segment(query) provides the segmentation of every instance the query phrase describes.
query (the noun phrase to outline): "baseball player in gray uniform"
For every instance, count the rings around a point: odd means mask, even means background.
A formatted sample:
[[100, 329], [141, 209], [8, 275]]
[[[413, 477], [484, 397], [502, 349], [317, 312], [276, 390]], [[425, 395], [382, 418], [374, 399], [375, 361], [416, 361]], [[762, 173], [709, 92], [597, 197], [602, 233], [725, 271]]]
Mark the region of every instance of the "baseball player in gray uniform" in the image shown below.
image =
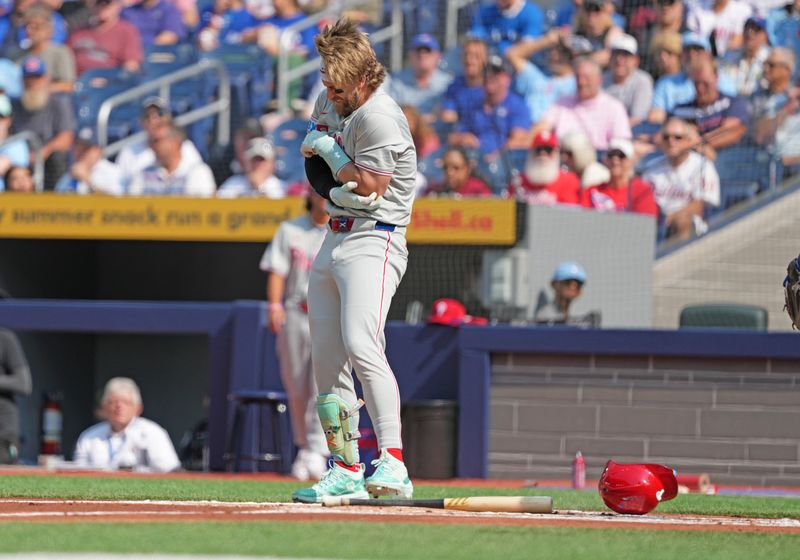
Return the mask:
[[[309, 315], [312, 345], [312, 363], [318, 387], [317, 410], [333, 460], [328, 471], [316, 485], [293, 493], [294, 501], [319, 502], [326, 496], [361, 498], [391, 494], [411, 498], [413, 490], [402, 456], [399, 389], [385, 355], [384, 326], [392, 298], [405, 271], [407, 262], [405, 228], [410, 221], [416, 173], [416, 154], [407, 121], [399, 107], [380, 87], [386, 74], [367, 38], [351, 21], [342, 18], [315, 38], [321, 61], [321, 79], [326, 89], [318, 97], [301, 151], [307, 157], [316, 154], [323, 158], [342, 185], [330, 190], [330, 229], [313, 265], [309, 283]], [[365, 480], [357, 445], [360, 401], [354, 389], [353, 368], [360, 381], [380, 450], [373, 475]]]
[[295, 219], [284, 222], [280, 225], [274, 238], [265, 251], [259, 267], [267, 273], [268, 328], [277, 335], [276, 344], [282, 382], [287, 394], [294, 443], [299, 449], [290, 473], [299, 480], [320, 479], [327, 469], [329, 451], [317, 416], [315, 402], [317, 390], [311, 365], [311, 344], [308, 320], [308, 279], [312, 264], [325, 236], [329, 217], [326, 211], [324, 198], [311, 190], [307, 202], [308, 213]]

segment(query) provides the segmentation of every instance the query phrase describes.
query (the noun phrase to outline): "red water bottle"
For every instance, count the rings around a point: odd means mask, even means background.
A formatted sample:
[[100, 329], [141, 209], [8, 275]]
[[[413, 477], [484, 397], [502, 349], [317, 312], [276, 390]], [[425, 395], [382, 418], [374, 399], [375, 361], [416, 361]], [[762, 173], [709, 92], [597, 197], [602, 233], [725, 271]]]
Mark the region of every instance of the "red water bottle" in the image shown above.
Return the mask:
[[580, 451], [578, 451], [575, 456], [572, 463], [572, 487], [576, 489], [584, 489], [586, 481], [585, 476], [585, 461]]
[[61, 397], [59, 393], [49, 393], [45, 393], [42, 408], [42, 419], [41, 442], [40, 455], [61, 455], [62, 429], [62, 420]]

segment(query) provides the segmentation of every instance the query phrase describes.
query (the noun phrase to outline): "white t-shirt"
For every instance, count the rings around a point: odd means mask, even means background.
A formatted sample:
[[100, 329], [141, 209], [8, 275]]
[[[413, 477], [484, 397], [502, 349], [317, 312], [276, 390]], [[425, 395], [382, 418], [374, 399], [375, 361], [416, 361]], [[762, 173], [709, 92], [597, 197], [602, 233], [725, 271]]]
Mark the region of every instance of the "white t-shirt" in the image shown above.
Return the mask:
[[[720, 183], [718, 174], [713, 162], [695, 152], [690, 152], [688, 158], [677, 167], [672, 167], [666, 159], [645, 173], [642, 178], [653, 185], [654, 196], [659, 207], [664, 215], [669, 215], [683, 208], [693, 200], [702, 200], [707, 204], [715, 207], [720, 205]], [[705, 231], [703, 219], [697, 216], [696, 223], [696, 228], [700, 234]]]
[[73, 459], [77, 464], [98, 469], [110, 469], [131, 468], [136, 471], [168, 472], [178, 469], [181, 465], [169, 436], [165, 430], [153, 421], [136, 416], [121, 433], [113, 433], [108, 422], [102, 422], [91, 427], [81, 433], [77, 442]]
[[225, 198], [232, 198], [252, 196], [261, 196], [274, 199], [286, 197], [288, 186], [285, 182], [274, 176], [270, 176], [260, 185], [254, 189], [245, 175], [240, 174], [228, 178], [221, 186], [217, 194], [218, 197]]
[[746, 20], [752, 15], [752, 8], [747, 4], [738, 0], [730, 0], [724, 9], [720, 13], [713, 12], [713, 0], [704, 0], [691, 7], [687, 17], [687, 25], [688, 29], [706, 37], [714, 31], [718, 57], [724, 55], [732, 36], [742, 34]]
[[[125, 185], [130, 184], [135, 177], [148, 167], [155, 165], [156, 161], [154, 151], [148, 146], [147, 139], [129, 144], [122, 149], [117, 156], [115, 162], [122, 172], [123, 180]], [[193, 162], [203, 162], [202, 157], [193, 143], [188, 139], [183, 141], [181, 148], [181, 159]]]
[[210, 197], [215, 194], [216, 186], [212, 171], [204, 162], [187, 160], [182, 158], [177, 168], [170, 174], [157, 163], [146, 168], [133, 178], [128, 188], [128, 194], [136, 196], [170, 195], [178, 196]]
[[105, 159], [100, 159], [91, 170], [90, 175], [90, 182], [95, 190], [90, 189], [85, 182], [76, 180], [68, 173], [63, 176], [56, 185], [54, 189], [57, 192], [73, 192], [79, 194], [91, 194], [95, 192], [111, 195], [123, 195], [125, 190], [121, 171], [116, 164]]

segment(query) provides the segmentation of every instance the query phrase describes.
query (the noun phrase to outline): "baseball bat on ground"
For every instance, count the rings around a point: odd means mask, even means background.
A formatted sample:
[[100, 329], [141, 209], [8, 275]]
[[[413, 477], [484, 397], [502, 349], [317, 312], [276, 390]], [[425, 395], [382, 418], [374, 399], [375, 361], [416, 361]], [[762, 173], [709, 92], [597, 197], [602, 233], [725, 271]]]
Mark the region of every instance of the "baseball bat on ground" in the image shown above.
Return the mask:
[[552, 513], [552, 498], [548, 496], [487, 496], [483, 497], [470, 497], [435, 499], [356, 499], [337, 497], [323, 497], [323, 505], [327, 507], [352, 506], [397, 507], [416, 507], [474, 512], [523, 513]]

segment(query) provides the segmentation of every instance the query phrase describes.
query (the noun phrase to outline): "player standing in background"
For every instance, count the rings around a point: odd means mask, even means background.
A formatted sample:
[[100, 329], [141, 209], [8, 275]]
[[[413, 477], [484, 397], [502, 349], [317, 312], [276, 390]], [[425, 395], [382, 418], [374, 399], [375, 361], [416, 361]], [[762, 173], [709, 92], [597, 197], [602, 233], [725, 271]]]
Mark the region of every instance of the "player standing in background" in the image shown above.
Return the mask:
[[[402, 458], [399, 388], [384, 353], [385, 346], [384, 325], [392, 299], [407, 266], [405, 230], [410, 220], [416, 173], [416, 154], [407, 121], [398, 105], [381, 88], [385, 75], [366, 34], [359, 31], [353, 22], [342, 18], [315, 38], [321, 61], [321, 80], [326, 89], [317, 99], [307, 135], [301, 150], [306, 157], [316, 154], [322, 157], [343, 186], [330, 189], [330, 229], [312, 267], [309, 286], [309, 317], [311, 330], [313, 367], [318, 387], [317, 408], [333, 461], [319, 483], [294, 493], [294, 501], [320, 502], [325, 495], [359, 498], [393, 493], [410, 499], [414, 490]], [[380, 451], [374, 474], [365, 481], [357, 446], [360, 403], [354, 389], [353, 368], [361, 383]]]
[[293, 438], [298, 451], [291, 470], [292, 476], [300, 480], [320, 479], [326, 470], [328, 451], [316, 411], [315, 402], [317, 389], [311, 365], [311, 343], [308, 320], [308, 279], [312, 264], [325, 236], [329, 217], [325, 208], [325, 199], [311, 190], [307, 200], [307, 214], [281, 224], [273, 240], [266, 249], [260, 263], [261, 270], [269, 273], [267, 280], [268, 328], [277, 335], [276, 344], [282, 382], [287, 394]]

